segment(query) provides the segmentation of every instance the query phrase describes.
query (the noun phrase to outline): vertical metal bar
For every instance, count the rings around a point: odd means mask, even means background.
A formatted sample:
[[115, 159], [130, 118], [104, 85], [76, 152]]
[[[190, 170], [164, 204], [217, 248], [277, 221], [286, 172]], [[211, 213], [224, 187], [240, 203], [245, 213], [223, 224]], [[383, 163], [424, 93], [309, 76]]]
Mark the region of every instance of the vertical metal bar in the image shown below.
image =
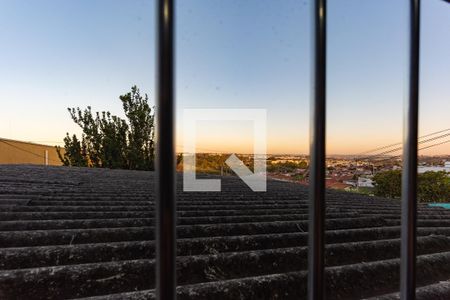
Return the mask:
[[420, 15], [420, 0], [410, 0], [410, 7], [409, 57], [408, 92], [406, 99], [404, 117], [403, 169], [402, 180], [402, 199], [401, 254], [401, 282], [400, 287], [401, 299], [415, 299], [416, 277], [416, 228], [417, 206], [417, 173], [418, 139], [418, 121], [419, 99], [419, 81]]
[[315, 0], [313, 6], [313, 42], [312, 53], [313, 57], [311, 117], [310, 132], [310, 171], [309, 206], [309, 231], [308, 266], [308, 299], [324, 299], [324, 236], [325, 232], [324, 228], [325, 222], [325, 154], [326, 104], [326, 0]]
[[157, 184], [156, 188], [157, 192], [156, 206], [157, 214], [156, 232], [157, 254], [156, 285], [157, 299], [164, 300], [176, 299], [176, 187], [174, 130], [175, 126], [174, 121], [174, 0], [157, 0], [157, 99], [157, 122], [156, 135], [157, 141], [156, 158]]

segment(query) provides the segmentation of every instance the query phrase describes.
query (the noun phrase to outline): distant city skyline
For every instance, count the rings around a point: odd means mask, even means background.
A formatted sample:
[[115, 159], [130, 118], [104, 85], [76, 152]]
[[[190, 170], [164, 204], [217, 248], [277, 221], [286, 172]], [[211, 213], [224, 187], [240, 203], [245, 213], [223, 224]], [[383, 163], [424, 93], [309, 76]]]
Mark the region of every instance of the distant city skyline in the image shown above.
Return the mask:
[[[25, 1], [4, 0], [0, 4], [0, 94], [2, 106], [0, 110], [0, 137], [49, 144], [61, 143], [66, 133], [80, 133], [77, 125], [72, 122], [66, 108], [92, 106], [93, 110], [106, 110], [123, 117], [118, 96], [127, 92], [134, 83], [149, 96], [152, 105], [155, 99], [155, 25], [153, 0], [99, 0], [59, 1], [55, 0]], [[234, 0], [185, 0], [177, 2], [177, 79], [176, 83], [177, 113], [177, 152], [182, 150], [182, 115], [185, 108], [262, 108], [267, 110], [268, 124], [268, 153], [308, 154], [309, 149], [310, 51], [310, 1]], [[328, 62], [327, 153], [332, 154], [353, 154], [402, 141], [402, 108], [405, 87], [407, 43], [407, 1], [392, 1], [328, 0]], [[422, 1], [421, 80], [420, 135], [450, 128], [450, 47], [450, 31], [450, 6], [442, 1]], [[250, 124], [205, 123], [199, 130], [198, 149], [243, 153], [251, 153], [252, 132]], [[425, 150], [419, 154], [450, 154], [450, 143]]]

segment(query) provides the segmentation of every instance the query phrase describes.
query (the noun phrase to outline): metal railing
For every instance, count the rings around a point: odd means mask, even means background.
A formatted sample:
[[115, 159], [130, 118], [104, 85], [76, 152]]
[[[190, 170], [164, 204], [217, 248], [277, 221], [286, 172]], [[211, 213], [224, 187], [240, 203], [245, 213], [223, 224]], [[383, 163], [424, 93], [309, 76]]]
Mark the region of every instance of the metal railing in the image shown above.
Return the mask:
[[174, 100], [174, 0], [157, 0], [157, 100], [157, 110], [156, 135], [157, 141], [156, 164], [157, 177], [156, 186], [157, 195], [156, 202], [156, 266], [156, 287], [157, 299], [171, 300], [176, 298], [176, 199], [175, 146], [174, 133], [175, 129], [174, 110], [175, 105]]
[[[174, 123], [174, 0], [157, 0], [157, 88], [157, 210], [157, 272], [156, 276], [157, 280], [156, 290], [158, 299], [169, 300], [176, 298], [176, 271], [175, 267], [176, 251], [176, 193], [175, 174]], [[326, 99], [326, 0], [313, 0], [313, 50], [311, 132], [311, 162], [310, 187], [308, 279], [308, 299], [325, 299], [324, 279], [325, 193], [325, 157]], [[400, 290], [402, 299], [415, 299], [416, 257], [417, 175], [419, 80], [420, 11], [420, 0], [410, 0], [409, 64], [408, 75], [408, 90], [405, 108], [403, 154], [402, 205], [401, 254], [401, 269]]]
[[[314, 64], [313, 77], [313, 85], [311, 133], [311, 163], [309, 229], [309, 236], [308, 299], [324, 299], [324, 234], [325, 212], [325, 152], [326, 76], [326, 0], [315, 0], [313, 7], [313, 60]], [[416, 229], [417, 207], [417, 173], [418, 129], [419, 63], [420, 29], [420, 0], [410, 0], [409, 68], [407, 101], [405, 107], [404, 126], [402, 192], [402, 219], [401, 242], [401, 266], [400, 291], [402, 299], [415, 299], [416, 259]]]
[[419, 74], [420, 42], [420, 0], [411, 0], [409, 11], [410, 26], [409, 39], [408, 81], [407, 94], [404, 110], [404, 131], [403, 154], [402, 189], [401, 241], [401, 256], [400, 289], [401, 299], [415, 299], [416, 277], [416, 230], [417, 208], [417, 167], [418, 145], [418, 121], [419, 99]]
[[312, 60], [313, 64], [312, 75], [312, 92], [310, 134], [310, 159], [309, 212], [309, 223], [308, 230], [309, 234], [308, 251], [308, 299], [324, 299], [324, 258], [325, 214], [325, 160], [326, 156], [325, 149], [326, 143], [325, 139], [326, 119], [326, 0], [315, 0], [312, 7], [313, 20], [312, 33], [313, 39]]

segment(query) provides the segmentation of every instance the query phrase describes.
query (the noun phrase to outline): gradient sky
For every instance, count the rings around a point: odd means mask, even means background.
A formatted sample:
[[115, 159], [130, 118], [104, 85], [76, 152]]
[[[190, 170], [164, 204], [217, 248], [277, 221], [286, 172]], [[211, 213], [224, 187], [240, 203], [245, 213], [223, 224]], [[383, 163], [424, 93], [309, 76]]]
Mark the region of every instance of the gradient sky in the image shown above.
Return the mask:
[[[78, 133], [67, 112], [66, 107], [91, 105], [94, 110], [108, 110], [123, 117], [119, 96], [136, 83], [154, 102], [155, 80], [155, 17], [153, 0], [19, 0], [1, 0], [0, 5], [0, 137], [54, 144], [61, 141], [66, 132]], [[311, 0], [178, 0], [177, 5], [177, 123], [178, 132], [177, 145], [182, 145], [182, 111], [186, 108], [267, 108], [268, 125], [268, 153], [308, 153], [309, 134]], [[328, 154], [350, 154], [401, 141], [402, 129], [402, 107], [405, 89], [407, 41], [407, 0], [328, 0]], [[425, 134], [450, 127], [450, 5], [437, 0], [422, 2], [421, 104], [420, 133]], [[205, 122], [198, 134], [198, 148], [205, 151], [251, 152], [252, 128], [248, 121], [235, 124]], [[433, 148], [423, 154], [450, 154], [450, 144]]]

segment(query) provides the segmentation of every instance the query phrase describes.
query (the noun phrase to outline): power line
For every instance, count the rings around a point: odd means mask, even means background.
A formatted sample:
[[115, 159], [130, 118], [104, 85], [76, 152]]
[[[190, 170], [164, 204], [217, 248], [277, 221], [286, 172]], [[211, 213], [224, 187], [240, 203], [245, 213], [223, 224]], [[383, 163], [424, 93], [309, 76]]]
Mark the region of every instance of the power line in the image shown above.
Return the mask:
[[[396, 152], [402, 150], [403, 147], [396, 147], [398, 148], [391, 149], [380, 153], [367, 156], [362, 158], [358, 158], [358, 160], [365, 160], [374, 158], [388, 154]], [[437, 136], [424, 140], [418, 142], [418, 144], [421, 144], [426, 143], [444, 138], [450, 136], [450, 133], [448, 133], [441, 135]], [[432, 134], [421, 137], [422, 138], [429, 136], [431, 136], [436, 134], [438, 133], [433, 133], [435, 134]], [[401, 143], [400, 143], [396, 145], [401, 145]], [[439, 131], [442, 132], [446, 132], [444, 131]]]
[[450, 142], [450, 140], [448, 140], [446, 141], [434, 144], [418, 149], [419, 151], [422, 150], [437, 146], [448, 143]]
[[[379, 147], [366, 151], [356, 154], [354, 155], [357, 156], [358, 156], [370, 153], [375, 152], [393, 147], [397, 146], [402, 145], [401, 141], [400, 143], [397, 143]], [[445, 132], [450, 131], [450, 128], [446, 129], [438, 131], [419, 137], [419, 139], [421, 139], [438, 134]]]
[[[446, 140], [446, 141], [441, 142], [426, 146], [418, 149], [418, 151], [423, 150], [434, 147], [442, 145], [448, 143], [450, 143], [450, 140]], [[403, 155], [398, 155], [396, 156], [395, 156], [379, 160], [376, 162], [381, 162], [393, 159], [401, 158], [402, 156]]]

